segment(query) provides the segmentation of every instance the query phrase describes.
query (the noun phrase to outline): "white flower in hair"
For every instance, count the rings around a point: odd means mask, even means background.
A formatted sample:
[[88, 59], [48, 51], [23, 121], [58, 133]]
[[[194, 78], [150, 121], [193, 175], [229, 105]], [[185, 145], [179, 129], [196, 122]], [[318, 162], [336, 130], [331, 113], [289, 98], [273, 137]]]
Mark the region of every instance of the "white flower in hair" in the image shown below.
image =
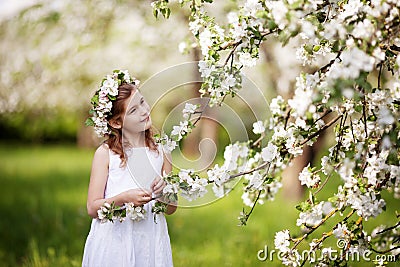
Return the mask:
[[108, 125], [107, 118], [111, 113], [112, 105], [118, 94], [118, 87], [124, 83], [139, 86], [140, 81], [135, 78], [130, 76], [128, 70], [114, 70], [113, 74], [107, 76], [103, 79], [99, 88], [95, 93], [91, 100], [92, 108], [89, 112], [92, 116], [86, 120], [85, 124], [88, 126], [93, 126], [96, 133], [100, 138], [111, 133], [111, 130]]

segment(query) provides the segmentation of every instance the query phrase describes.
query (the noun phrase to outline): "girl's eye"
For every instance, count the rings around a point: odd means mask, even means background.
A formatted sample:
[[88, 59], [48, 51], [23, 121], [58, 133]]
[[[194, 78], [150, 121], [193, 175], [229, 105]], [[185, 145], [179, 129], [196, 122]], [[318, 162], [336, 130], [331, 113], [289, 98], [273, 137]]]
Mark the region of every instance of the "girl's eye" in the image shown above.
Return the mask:
[[130, 113], [134, 113], [136, 110], [136, 108], [132, 109], [131, 109]]
[[141, 98], [140, 104], [143, 104], [144, 102], [143, 98], [142, 100]]

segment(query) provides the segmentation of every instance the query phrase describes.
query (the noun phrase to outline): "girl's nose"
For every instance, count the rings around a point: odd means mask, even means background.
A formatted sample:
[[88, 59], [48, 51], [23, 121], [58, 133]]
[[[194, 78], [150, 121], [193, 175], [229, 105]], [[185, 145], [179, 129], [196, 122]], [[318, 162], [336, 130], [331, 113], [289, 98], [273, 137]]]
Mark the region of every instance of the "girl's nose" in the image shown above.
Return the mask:
[[149, 108], [145, 107], [142, 107], [141, 110], [141, 114], [144, 115], [149, 115], [150, 111], [149, 113]]

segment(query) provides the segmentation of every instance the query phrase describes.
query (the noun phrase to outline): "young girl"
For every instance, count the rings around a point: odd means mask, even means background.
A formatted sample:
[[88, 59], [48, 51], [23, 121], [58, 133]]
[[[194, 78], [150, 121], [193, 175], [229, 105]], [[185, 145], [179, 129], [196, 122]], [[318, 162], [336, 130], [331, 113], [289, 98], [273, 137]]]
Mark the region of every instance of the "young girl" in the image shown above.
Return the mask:
[[[161, 194], [165, 184], [160, 177], [162, 173], [168, 173], [172, 170], [171, 162], [153, 140], [151, 128], [150, 108], [138, 90], [138, 81], [130, 76], [127, 71], [116, 71], [106, 77], [92, 99], [93, 107], [91, 111], [93, 117], [88, 119], [87, 124], [93, 125], [98, 135], [107, 137], [106, 141], [96, 150], [93, 161], [88, 192], [87, 205], [88, 214], [93, 218], [90, 231], [85, 244], [82, 266], [93, 267], [97, 266], [106, 267], [135, 266], [139, 267], [154, 266], [173, 266], [169, 235], [165, 218], [162, 214], [157, 215], [155, 222], [151, 209], [153, 204]], [[114, 218], [112, 222], [104, 218], [109, 207], [119, 206], [126, 209], [126, 218]], [[168, 204], [166, 213], [171, 214], [175, 212], [176, 206]]]

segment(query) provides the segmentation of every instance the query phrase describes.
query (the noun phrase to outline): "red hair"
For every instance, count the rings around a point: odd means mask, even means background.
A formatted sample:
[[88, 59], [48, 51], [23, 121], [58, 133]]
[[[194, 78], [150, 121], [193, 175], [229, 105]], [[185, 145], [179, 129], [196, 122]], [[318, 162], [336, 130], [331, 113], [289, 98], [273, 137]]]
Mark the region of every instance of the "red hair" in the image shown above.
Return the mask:
[[[124, 165], [126, 161], [122, 140], [122, 127], [118, 129], [113, 127], [109, 122], [113, 120], [123, 125], [123, 120], [127, 105], [128, 105], [127, 101], [130, 97], [138, 88], [134, 84], [130, 84], [124, 83], [118, 87], [118, 94], [116, 98], [112, 103], [111, 115], [107, 116], [108, 126], [111, 130], [111, 134], [106, 135], [108, 138], [104, 141], [113, 152], [119, 155], [122, 163]], [[149, 129], [145, 130], [145, 145], [152, 150], [157, 151], [157, 146], [153, 137], [153, 131], [151, 126]]]

